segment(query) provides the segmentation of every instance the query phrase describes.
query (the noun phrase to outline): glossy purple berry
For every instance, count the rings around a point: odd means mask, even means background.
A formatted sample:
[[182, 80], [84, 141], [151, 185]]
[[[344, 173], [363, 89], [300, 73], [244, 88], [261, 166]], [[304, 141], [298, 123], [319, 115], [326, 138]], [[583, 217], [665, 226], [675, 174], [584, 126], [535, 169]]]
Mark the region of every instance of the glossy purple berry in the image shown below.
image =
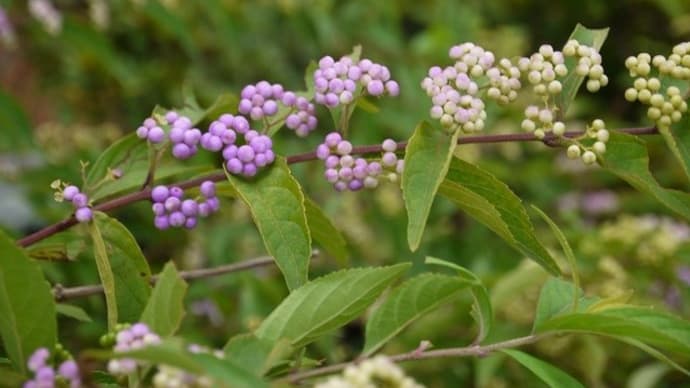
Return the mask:
[[159, 185], [159, 186], [154, 187], [152, 191], [151, 192], [151, 199], [155, 202], [163, 202], [167, 199], [170, 194], [169, 188], [163, 185]]
[[93, 217], [93, 213], [91, 209], [87, 207], [80, 207], [82, 208], [78, 208], [75, 212], [75, 217], [78, 222], [86, 222], [90, 221]]
[[73, 185], [72, 185], [65, 187], [63, 191], [63, 198], [68, 201], [72, 201], [75, 195], [79, 193], [81, 193], [80, 192], [79, 188]]

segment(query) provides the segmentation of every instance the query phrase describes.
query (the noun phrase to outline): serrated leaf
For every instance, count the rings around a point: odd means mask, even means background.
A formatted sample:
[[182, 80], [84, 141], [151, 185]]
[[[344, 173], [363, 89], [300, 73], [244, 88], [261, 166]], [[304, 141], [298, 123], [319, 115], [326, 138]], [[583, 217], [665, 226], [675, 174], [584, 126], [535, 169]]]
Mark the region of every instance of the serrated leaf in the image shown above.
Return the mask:
[[559, 388], [584, 388], [584, 386], [570, 375], [559, 369], [551, 364], [523, 352], [512, 349], [503, 349], [501, 352], [508, 355], [525, 367], [531, 371], [550, 387]]
[[101, 212], [95, 212], [94, 222], [97, 223], [106, 246], [107, 253], [115, 284], [115, 291], [117, 302], [118, 318], [119, 322], [134, 322], [138, 319], [145, 307], [151, 294], [150, 279], [151, 274], [147, 261], [133, 236], [127, 228], [118, 221]]
[[470, 284], [457, 277], [438, 274], [427, 273], [409, 279], [393, 290], [383, 303], [374, 311], [367, 321], [365, 333], [365, 344], [361, 356], [366, 357], [372, 354], [414, 321], [446, 302], [464, 288]]
[[255, 333], [257, 337], [274, 341], [283, 338], [289, 339], [294, 347], [301, 347], [344, 325], [362, 313], [386, 288], [409, 268], [411, 264], [403, 263], [385, 267], [363, 268], [351, 269], [332, 273], [309, 282], [292, 292], [262, 323]]
[[558, 275], [560, 271], [557, 263], [535, 236], [534, 228], [519, 197], [514, 194], [507, 185], [499, 180], [489, 173], [470, 163], [454, 158], [451, 162], [445, 179], [439, 189], [439, 193], [449, 199], [469, 215], [492, 230], [510, 245], [539, 264], [551, 274]]
[[457, 271], [460, 278], [469, 283], [473, 299], [472, 316], [479, 328], [477, 336], [474, 343], [479, 344], [487, 337], [493, 325], [493, 310], [488, 292], [481, 280], [472, 272], [465, 268], [454, 263], [432, 257], [427, 257], [424, 263], [439, 265], [447, 267]]
[[255, 223], [261, 235], [268, 253], [273, 256], [284, 277], [289, 289], [293, 290], [306, 282], [308, 277], [309, 262], [311, 257], [311, 238], [307, 222], [304, 196], [298, 183], [292, 175], [284, 159], [279, 156], [272, 166], [252, 179], [239, 178], [226, 173], [228, 180], [241, 199], [246, 203], [250, 210]]
[[72, 318], [79, 321], [84, 322], [92, 322], [92, 320], [86, 312], [81, 308], [77, 306], [66, 304], [56, 304], [56, 312], [61, 315]]
[[690, 322], [680, 318], [647, 308], [632, 306], [624, 306], [620, 307], [612, 307], [596, 313], [576, 313], [556, 316], [540, 324], [535, 332], [542, 333], [551, 331], [568, 332], [582, 332], [609, 336], [641, 342], [659, 349], [685, 355], [690, 354]]
[[187, 288], [187, 284], [179, 275], [173, 262], [168, 262], [159, 276], [148, 303], [141, 315], [140, 321], [145, 323], [150, 327], [152, 331], [163, 337], [167, 337], [173, 335], [178, 328], [185, 314], [184, 305], [184, 299]]
[[402, 190], [408, 217], [407, 235], [409, 248], [414, 251], [419, 247], [430, 210], [438, 189], [448, 170], [460, 131], [456, 131], [454, 135], [450, 137], [436, 130], [427, 122], [422, 122], [416, 128], [406, 147], [405, 160], [405, 168], [402, 175]]
[[607, 144], [607, 151], [602, 157], [602, 166], [625, 181], [638, 190], [654, 197], [664, 205], [686, 219], [690, 221], [690, 194], [676, 190], [666, 189], [660, 186], [649, 170], [649, 160], [645, 142], [637, 137], [611, 130], [610, 138]]
[[0, 231], [0, 336], [3, 350], [12, 361], [14, 369], [26, 374], [26, 360], [37, 348], [42, 347], [52, 348], [56, 342], [57, 334], [56, 311], [51, 289], [38, 264], [27, 257], [23, 250], [19, 249], [10, 238]]
[[348, 254], [344, 237], [331, 221], [315, 202], [309, 198], [305, 196], [305, 203], [306, 217], [312, 239], [327, 251], [326, 252], [333, 256], [339, 264], [343, 265], [347, 263], [347, 258]]
[[[568, 69], [568, 74], [562, 81], [562, 90], [560, 94], [556, 96], [556, 103], [561, 117], [565, 115], [576, 95], [585, 77], [575, 74], [576, 60], [572, 57], [566, 57], [565, 63]], [[608, 34], [609, 28], [597, 29], [589, 29], [578, 23], [570, 36], [568, 40], [574, 39], [580, 43], [586, 45], [596, 48], [597, 50], [601, 48]]]
[[108, 330], [114, 330], [118, 320], [118, 308], [115, 287], [115, 282], [106, 246], [97, 222], [89, 222], [89, 231], [94, 247], [94, 257], [101, 284], [103, 287], [106, 303]]

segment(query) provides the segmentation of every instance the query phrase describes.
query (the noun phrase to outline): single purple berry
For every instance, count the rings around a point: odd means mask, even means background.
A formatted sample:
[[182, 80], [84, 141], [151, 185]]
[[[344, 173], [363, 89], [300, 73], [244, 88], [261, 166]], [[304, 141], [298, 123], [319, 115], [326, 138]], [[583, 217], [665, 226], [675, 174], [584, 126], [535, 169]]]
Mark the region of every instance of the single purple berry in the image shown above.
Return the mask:
[[159, 216], [163, 215], [167, 212], [163, 203], [161, 203], [157, 202], [152, 205], [152, 210], [154, 214], [154, 215]]
[[241, 161], [246, 163], [251, 161], [254, 159], [255, 153], [254, 149], [251, 146], [247, 145], [243, 145], [239, 147], [237, 154], [237, 158]]
[[135, 337], [142, 337], [151, 332], [150, 328], [144, 323], [138, 322], [131, 326], [129, 330]]
[[181, 211], [185, 216], [190, 217], [196, 216], [198, 209], [198, 205], [196, 201], [192, 199], [187, 199], [182, 202], [180, 209]]
[[161, 230], [165, 230], [169, 228], [170, 224], [169, 223], [168, 216], [166, 215], [162, 215], [160, 216], [156, 216], [154, 219], [154, 225], [157, 229]]
[[385, 139], [382, 143], [382, 149], [387, 152], [394, 152], [397, 148], [397, 144], [394, 140], [390, 139]]
[[150, 142], [155, 144], [158, 143], [162, 142], [165, 138], [165, 133], [161, 127], [157, 126], [154, 127], [150, 129], [149, 129], [147, 138]]
[[174, 211], [176, 212], [172, 212], [169, 216], [169, 220], [170, 226], [177, 227], [183, 226], [186, 220], [185, 216], [182, 212], [178, 211]]
[[165, 116], [166, 121], [170, 124], [176, 121], [179, 117], [178, 113], [174, 111], [168, 111]]
[[215, 195], [215, 183], [211, 181], [204, 181], [200, 186], [200, 191], [203, 196], [207, 198], [214, 197]]
[[188, 217], [185, 222], [184, 227], [187, 229], [193, 229], [197, 224], [197, 218], [195, 217]]
[[181, 128], [177, 127], [172, 127], [169, 133], [169, 136], [170, 140], [174, 143], [181, 143], [184, 139], [185, 130]]
[[142, 139], [146, 139], [148, 136], [149, 129], [144, 126], [140, 126], [136, 131], [137, 137], [141, 138]]
[[206, 203], [211, 211], [211, 212], [215, 212], [219, 210], [220, 206], [220, 202], [218, 198], [216, 197], [211, 198], [207, 199]]
[[193, 148], [183, 143], [178, 143], [173, 147], [172, 152], [173, 156], [179, 159], [187, 159], [191, 157], [194, 153]]
[[168, 187], [167, 187], [163, 185], [159, 185], [159, 186], [154, 187], [152, 191], [151, 192], [151, 199], [155, 202], [163, 202], [167, 199], [170, 194]]
[[380, 96], [384, 91], [384, 86], [382, 82], [378, 80], [373, 80], [367, 84], [367, 91], [370, 95], [375, 96]]
[[175, 197], [179, 199], [182, 199], [184, 195], [184, 190], [177, 186], [174, 186], [169, 189], [169, 195]]
[[172, 212], [175, 211], [179, 209], [181, 204], [181, 200], [179, 198], [175, 197], [170, 197], [165, 200], [164, 204], [165, 208], [168, 212]]
[[78, 208], [75, 212], [75, 219], [79, 222], [88, 222], [93, 218], [93, 214], [91, 209], [87, 207], [80, 207], [82, 208]]
[[73, 196], [72, 201], [73, 205], [77, 208], [81, 208], [87, 206], [88, 204], [88, 198], [85, 194], [81, 193], [78, 193]]
[[242, 173], [244, 176], [251, 177], [255, 176], [257, 174], [258, 170], [257, 166], [253, 163], [248, 163], [243, 166]]
[[72, 201], [75, 195], [79, 193], [81, 193], [80, 192], [79, 188], [73, 185], [68, 185], [70, 186], [65, 187], [63, 191], [63, 198], [68, 201]]
[[324, 160], [330, 156], [330, 151], [329, 147], [325, 144], [321, 144], [317, 147], [316, 154], [317, 158], [323, 160]]
[[231, 158], [233, 159], [229, 159], [226, 163], [226, 167], [228, 171], [232, 174], [238, 174], [242, 172], [243, 166], [242, 162], [239, 159], [235, 158]]
[[50, 353], [47, 348], [42, 347], [35, 350], [33, 354], [30, 357], [27, 363], [28, 369], [35, 372], [45, 365], [47, 360], [50, 355]]
[[152, 118], [148, 118], [144, 120], [143, 125], [147, 128], [152, 128], [157, 125], [156, 121]]

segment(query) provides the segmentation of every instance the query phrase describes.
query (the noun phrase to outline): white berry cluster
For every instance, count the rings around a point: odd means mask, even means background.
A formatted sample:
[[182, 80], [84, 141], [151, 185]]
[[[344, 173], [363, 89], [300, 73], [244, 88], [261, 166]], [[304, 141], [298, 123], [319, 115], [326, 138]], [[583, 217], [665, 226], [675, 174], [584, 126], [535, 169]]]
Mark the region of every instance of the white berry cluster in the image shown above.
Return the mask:
[[597, 92], [603, 86], [608, 85], [608, 77], [605, 73], [602, 64], [602, 58], [597, 49], [580, 43], [576, 40], [570, 39], [563, 48], [563, 54], [567, 57], [574, 57], [578, 60], [575, 68], [575, 72], [578, 76], [587, 77], [586, 87], [589, 92]]
[[521, 72], [526, 75], [527, 80], [533, 87], [534, 93], [540, 96], [546, 96], [559, 94], [562, 90], [562, 82], [558, 79], [567, 76], [568, 70], [564, 62], [564, 56], [562, 52], [555, 50], [549, 45], [542, 45], [537, 52], [528, 57], [523, 57], [518, 60], [518, 67]]
[[[688, 108], [687, 103], [679, 88], [673, 85], [666, 86], [662, 84], [661, 77], [669, 77], [681, 81], [690, 80], [690, 42], [685, 42], [675, 46], [671, 55], [667, 58], [661, 55], [657, 55], [652, 58], [649, 53], [641, 53], [636, 56], [631, 56], [626, 59], [625, 64], [630, 73], [631, 77], [636, 77], [633, 83], [633, 87], [627, 89], [625, 93], [625, 99], [631, 102], [638, 101], [649, 106], [647, 113], [648, 118], [654, 121], [659, 128], [668, 128], [671, 124], [679, 121]], [[658, 77], [651, 75], [654, 68]]]
[[[153, 385], [157, 388], [167, 388], [171, 387], [182, 388], [209, 388], [214, 386], [213, 380], [206, 376], [199, 376], [171, 366], [160, 364], [158, 370], [153, 379]], [[187, 349], [192, 353], [205, 353], [212, 354], [219, 359], [224, 357], [224, 353], [219, 350], [213, 350], [192, 343]]]
[[432, 100], [431, 117], [440, 120], [442, 125], [448, 132], [452, 133], [459, 129], [467, 133], [481, 131], [484, 127], [486, 117], [485, 104], [478, 95], [480, 89], [478, 83], [472, 79], [484, 76], [488, 70], [492, 68], [495, 60], [493, 53], [485, 50], [481, 47], [468, 42], [452, 47], [449, 52], [450, 58], [456, 60], [454, 65], [443, 68], [436, 66], [431, 67], [428, 72], [428, 76], [423, 79], [421, 86]]
[[543, 139], [547, 132], [552, 132], [557, 136], [562, 136], [565, 132], [565, 125], [563, 122], [555, 120], [553, 111], [547, 107], [540, 109], [535, 105], [528, 105], [525, 110], [525, 118], [521, 124], [522, 129], [529, 132], [533, 132], [538, 139]]
[[499, 60], [498, 65], [487, 70], [486, 75], [489, 81], [489, 87], [487, 91], [487, 96], [500, 104], [507, 104], [513, 101], [517, 98], [517, 91], [522, 87], [520, 80], [521, 73], [519, 67], [514, 65], [508, 58], [503, 58]]
[[568, 158], [573, 159], [581, 158], [586, 165], [590, 165], [596, 162], [598, 157], [601, 157], [606, 151], [606, 144], [609, 139], [609, 132], [605, 127], [604, 121], [600, 119], [595, 119], [587, 129], [585, 136], [595, 140], [591, 147], [587, 147], [576, 141], [567, 148], [567, 153]]
[[403, 370], [384, 356], [378, 356], [374, 358], [366, 360], [357, 365], [348, 366], [344, 371], [342, 375], [331, 377], [323, 382], [316, 384], [315, 388], [370, 388], [379, 387], [402, 388], [422, 388], [424, 386], [416, 382], [410, 377], [406, 376]]

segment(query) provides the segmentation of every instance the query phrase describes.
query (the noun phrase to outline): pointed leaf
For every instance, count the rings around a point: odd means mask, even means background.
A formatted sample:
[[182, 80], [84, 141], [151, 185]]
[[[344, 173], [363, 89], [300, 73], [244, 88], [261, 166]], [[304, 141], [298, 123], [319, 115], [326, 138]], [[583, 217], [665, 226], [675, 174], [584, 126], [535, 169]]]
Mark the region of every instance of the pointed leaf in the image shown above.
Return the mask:
[[[556, 102], [561, 116], [565, 116], [567, 111], [575, 97], [585, 77], [575, 74], [576, 60], [572, 57], [567, 57], [565, 63], [568, 69], [568, 75], [562, 81], [562, 90], [560, 94], [556, 96]], [[601, 48], [608, 34], [609, 28], [597, 29], [589, 29], [578, 23], [574, 30], [570, 35], [569, 40], [574, 39], [583, 44], [599, 49]]]
[[313, 240], [319, 244], [341, 264], [346, 264], [348, 254], [344, 237], [327, 216], [314, 201], [305, 196], [305, 204], [306, 216], [310, 232]]
[[72, 318], [79, 321], [84, 322], [92, 322], [92, 320], [85, 311], [81, 308], [77, 306], [66, 304], [56, 304], [56, 312], [61, 315]]
[[489, 333], [493, 325], [493, 310], [488, 292], [481, 280], [472, 272], [465, 268], [454, 263], [432, 257], [427, 257], [424, 263], [439, 265], [447, 267], [456, 270], [461, 279], [470, 283], [470, 289], [473, 297], [472, 316], [478, 325], [479, 331], [474, 342], [476, 344], [481, 343]]
[[415, 320], [419, 318], [446, 302], [469, 284], [458, 277], [439, 274], [427, 273], [415, 277], [406, 281], [392, 291], [386, 299], [373, 313], [367, 321], [365, 335], [365, 344], [362, 353], [363, 358], [371, 355]]
[[510, 349], [505, 349], [500, 351], [508, 355], [535, 374], [550, 387], [559, 388], [585, 388], [582, 384], [568, 374], [549, 363], [546, 362], [521, 351]]
[[27, 257], [23, 250], [19, 249], [13, 241], [0, 230], [0, 336], [3, 350], [11, 360], [15, 369], [25, 373], [27, 359], [37, 348], [42, 347], [52, 348], [56, 342], [57, 332], [56, 312], [51, 289], [38, 264]]
[[227, 359], [233, 360], [236, 365], [259, 376], [263, 375], [267, 372], [281, 359], [287, 358], [292, 349], [288, 341], [281, 341], [275, 342], [264, 339], [261, 339], [250, 333], [235, 336], [230, 339], [223, 349]]
[[172, 336], [178, 328], [185, 314], [184, 305], [184, 299], [187, 287], [186, 283], [179, 275], [173, 263], [168, 262], [159, 276], [150, 298], [141, 316], [140, 321], [145, 323], [156, 333], [162, 337]]
[[114, 330], [118, 320], [118, 311], [114, 277], [110, 263], [106, 246], [99, 227], [98, 222], [94, 221], [89, 223], [89, 230], [94, 248], [94, 257], [101, 284], [103, 287], [106, 303], [108, 330]]
[[510, 245], [539, 264], [551, 274], [558, 275], [560, 271], [556, 262], [535, 236], [533, 226], [520, 199], [511, 191], [509, 187], [489, 173], [470, 163], [454, 158], [450, 165], [446, 178], [440, 186], [439, 193], [448, 198], [461, 209], [496, 233]]
[[407, 236], [410, 249], [414, 251], [419, 247], [430, 210], [440, 184], [446, 175], [453, 152], [456, 146], [460, 130], [450, 137], [436, 130], [427, 122], [422, 122], [416, 128], [406, 147], [405, 160], [405, 166], [402, 176], [402, 185], [403, 195], [408, 216]]
[[645, 142], [637, 137], [615, 131], [611, 131], [610, 139], [607, 143], [607, 151], [602, 158], [602, 166], [622, 179], [641, 192], [651, 195], [667, 207], [686, 219], [690, 221], [690, 194], [684, 192], [662, 188], [658, 183], [649, 170], [649, 160]]
[[289, 289], [293, 290], [306, 282], [311, 254], [311, 238], [307, 224], [304, 195], [299, 184], [292, 175], [284, 159], [277, 157], [274, 165], [253, 179], [238, 178], [230, 174], [226, 174], [229, 181], [239, 196], [248, 206], [268, 252], [273, 256], [284, 277]]
[[118, 321], [123, 322], [134, 322], [138, 319], [145, 307], [151, 293], [150, 280], [151, 273], [147, 262], [134, 237], [125, 226], [115, 219], [96, 211], [94, 220], [98, 225], [106, 246], [109, 261], [115, 284], [115, 290], [118, 306]]
[[403, 263], [387, 267], [359, 268], [335, 272], [309, 282], [292, 292], [262, 323], [255, 333], [257, 337], [274, 341], [283, 338], [290, 339], [293, 345], [299, 348], [344, 325], [362, 313], [386, 288], [409, 268], [411, 264]]

